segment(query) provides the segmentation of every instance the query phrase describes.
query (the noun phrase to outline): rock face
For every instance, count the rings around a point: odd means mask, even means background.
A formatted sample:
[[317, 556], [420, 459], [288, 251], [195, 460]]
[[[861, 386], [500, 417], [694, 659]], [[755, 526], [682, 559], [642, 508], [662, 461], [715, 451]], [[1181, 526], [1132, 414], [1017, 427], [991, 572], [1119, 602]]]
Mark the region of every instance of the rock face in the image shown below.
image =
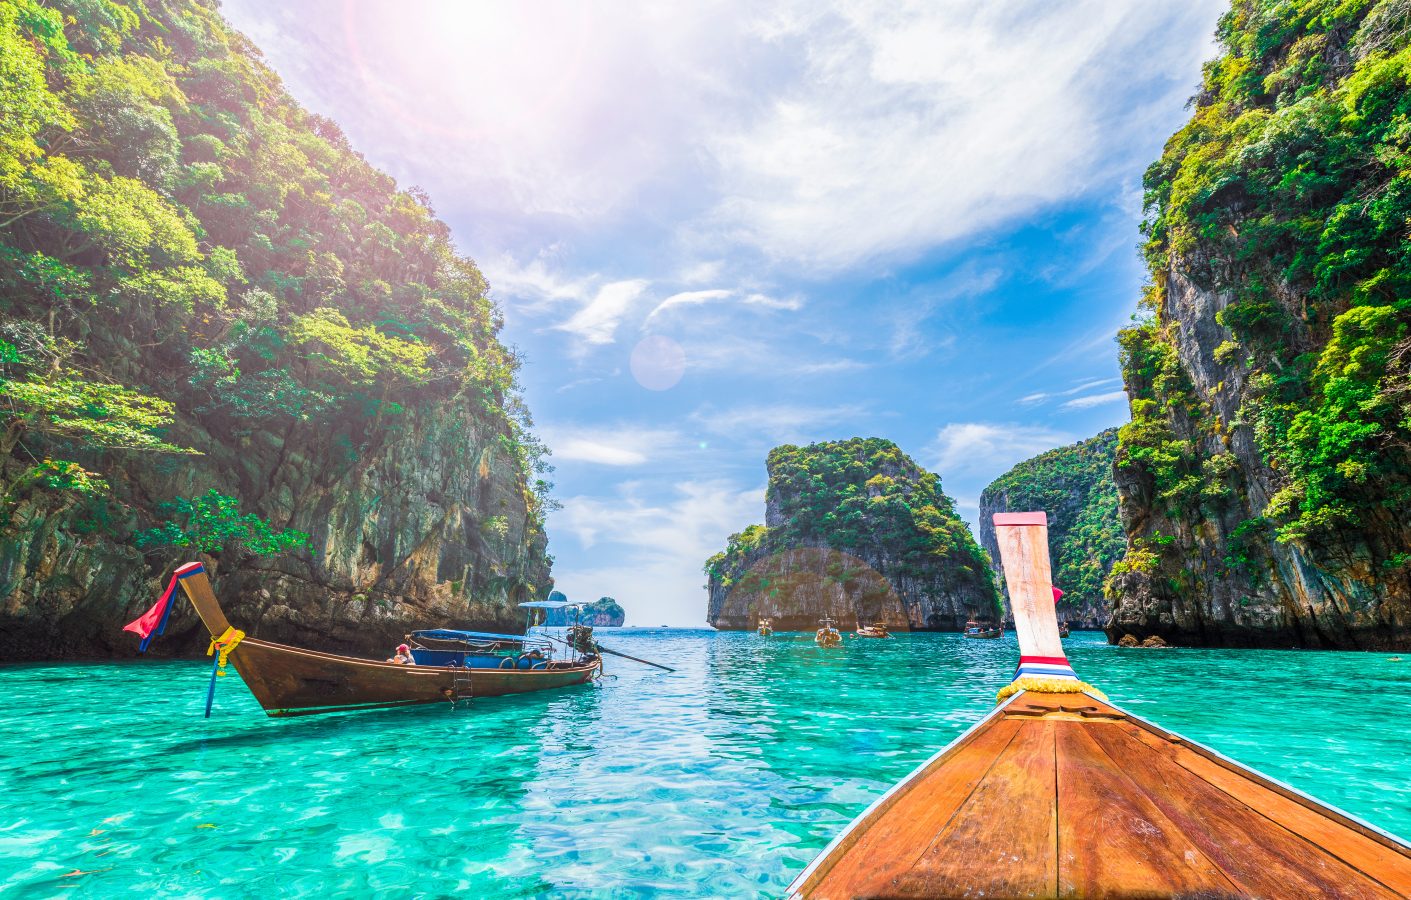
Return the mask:
[[[455, 626], [505, 631], [523, 623], [514, 603], [539, 596], [552, 584], [543, 530], [539, 457], [515, 384], [516, 359], [497, 339], [502, 319], [474, 262], [460, 255], [423, 191], [402, 189], [353, 150], [335, 123], [300, 108], [246, 38], [232, 31], [209, 0], [166, 0], [162, 3], [14, 0], [0, 5], [0, 55], [6, 71], [0, 137], [5, 212], [0, 227], [0, 660], [130, 656], [137, 641], [120, 627], [149, 606], [181, 560], [204, 558], [230, 619], [252, 636], [332, 651], [383, 656], [413, 627]], [[153, 653], [202, 652], [207, 642], [184, 600]], [[252, 539], [251, 520], [275, 532], [303, 531], [308, 544], [278, 553]], [[172, 511], [213, 491], [230, 508], [208, 521]], [[127, 391], [144, 398], [141, 403], [93, 401]]]
[[[309, 432], [267, 436], [268, 446], [222, 447], [212, 442], [199, 470], [164, 473], [145, 464], [131, 466], [118, 495], [144, 490], [170, 497], [178, 480], [191, 495], [217, 483], [228, 487], [224, 466], [247, 471], [241, 496], [271, 519], [309, 533], [311, 551], [264, 561], [233, 551], [205, 558], [229, 618], [252, 636], [337, 652], [380, 654], [413, 628], [451, 626], [503, 631], [524, 625], [515, 603], [539, 596], [551, 584], [544, 534], [526, 504], [523, 474], [502, 452], [502, 434], [476, 421], [464, 406], [446, 410], [414, 412], [387, 444], [353, 462], [337, 459]], [[195, 553], [142, 554], [130, 544], [135, 511], [97, 531], [90, 524], [92, 512], [81, 505], [40, 495], [17, 504], [0, 539], [0, 659], [47, 659], [131, 654], [135, 639], [120, 628], [154, 601], [173, 567]], [[153, 653], [181, 653], [204, 648], [199, 621], [183, 601]]]
[[1147, 257], [1154, 281], [1144, 302], [1150, 318], [1120, 335], [1125, 383], [1132, 402], [1132, 422], [1121, 429], [1115, 473], [1128, 549], [1109, 577], [1107, 592], [1113, 604], [1110, 640], [1161, 638], [1174, 644], [1411, 650], [1411, 441], [1410, 392], [1411, 238], [1404, 225], [1411, 213], [1406, 66], [1411, 25], [1401, 5], [1385, 2], [1346, 5], [1319, 17], [1240, 0], [1219, 25], [1224, 57], [1208, 65], [1191, 123], [1174, 137], [1147, 175]]
[[728, 548], [706, 562], [709, 624], [724, 630], [754, 630], [760, 617], [772, 618], [776, 630], [814, 630], [822, 616], [833, 616], [842, 630], [881, 620], [892, 630], [961, 630], [968, 619], [999, 617], [999, 596], [986, 558], [940, 488], [938, 477], [921, 469], [888, 440], [857, 438], [798, 447], [786, 444], [769, 453], [765, 526], [754, 525], [731, 537]]
[[573, 608], [548, 610], [546, 625], [552, 626], [565, 626], [576, 622], [593, 627], [619, 627], [625, 625], [625, 612], [615, 599], [608, 597], [603, 597], [598, 600], [582, 605], [576, 613]]
[[1125, 550], [1125, 536], [1119, 523], [1117, 492], [1112, 474], [1117, 441], [1117, 429], [1110, 429], [1088, 440], [1052, 450], [1018, 464], [986, 488], [980, 499], [980, 541], [1000, 576], [999, 551], [992, 518], [995, 512], [1042, 510], [1047, 513], [1055, 584], [1065, 592], [1058, 606], [1059, 615], [1077, 627], [1092, 629], [1102, 627], [1109, 615], [1102, 588], [1109, 571]]

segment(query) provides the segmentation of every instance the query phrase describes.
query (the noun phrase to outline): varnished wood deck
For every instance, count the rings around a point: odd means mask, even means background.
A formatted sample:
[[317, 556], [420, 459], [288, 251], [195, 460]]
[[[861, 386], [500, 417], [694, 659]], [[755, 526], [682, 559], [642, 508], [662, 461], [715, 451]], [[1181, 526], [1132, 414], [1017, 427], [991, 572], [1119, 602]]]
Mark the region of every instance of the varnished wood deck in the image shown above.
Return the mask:
[[1411, 849], [1373, 829], [1203, 748], [1084, 694], [1024, 694], [1017, 695], [893, 789], [837, 839], [791, 887], [791, 896], [812, 898], [1033, 897], [1122, 897], [1401, 898], [1411, 896]]

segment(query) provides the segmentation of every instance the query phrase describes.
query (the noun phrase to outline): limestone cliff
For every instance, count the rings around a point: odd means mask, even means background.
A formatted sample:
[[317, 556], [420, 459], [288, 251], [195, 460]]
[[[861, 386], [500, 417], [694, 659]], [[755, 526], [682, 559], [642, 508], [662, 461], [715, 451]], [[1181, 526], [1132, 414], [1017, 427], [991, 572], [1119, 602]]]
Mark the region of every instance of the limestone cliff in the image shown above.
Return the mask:
[[938, 476], [921, 469], [888, 440], [857, 438], [798, 447], [786, 444], [769, 453], [765, 526], [752, 526], [731, 537], [727, 549], [707, 560], [708, 623], [724, 630], [752, 630], [760, 617], [771, 617], [777, 630], [813, 630], [824, 615], [835, 617], [843, 629], [882, 620], [893, 630], [960, 630], [969, 618], [998, 618], [1000, 599], [985, 556], [941, 489]]
[[1120, 336], [1133, 422], [1121, 429], [1116, 475], [1128, 548], [1106, 586], [1114, 607], [1109, 638], [1158, 636], [1182, 644], [1411, 649], [1411, 280], [1411, 48], [1411, 21], [1402, 2], [1317, 3], [1300, 7], [1239, 0], [1219, 24], [1223, 55], [1208, 65], [1192, 119], [1147, 173], [1146, 254], [1153, 280], [1143, 304], [1147, 318]]
[[[543, 465], [516, 387], [516, 359], [497, 339], [502, 319], [475, 264], [458, 252], [423, 191], [401, 188], [352, 149], [336, 124], [299, 107], [247, 39], [231, 30], [210, 0], [9, 1], [0, 5], [0, 47], [6, 100], [0, 116], [0, 455], [0, 660], [129, 655], [136, 641], [119, 629], [153, 601], [176, 563], [204, 557], [231, 620], [258, 637], [323, 649], [382, 655], [410, 628], [452, 625], [506, 630], [522, 624], [515, 602], [543, 595], [551, 583], [542, 523]], [[204, 650], [193, 615], [182, 603], [156, 653]]]
[[1117, 440], [1117, 429], [1111, 429], [1085, 441], [1049, 451], [1014, 466], [985, 489], [980, 498], [980, 542], [993, 561], [999, 575], [999, 553], [992, 517], [995, 512], [1042, 510], [1048, 514], [1054, 581], [1065, 593], [1058, 606], [1059, 615], [1080, 628], [1100, 628], [1110, 615], [1101, 589], [1108, 572], [1125, 548], [1125, 538], [1119, 523], [1117, 493], [1112, 474]]

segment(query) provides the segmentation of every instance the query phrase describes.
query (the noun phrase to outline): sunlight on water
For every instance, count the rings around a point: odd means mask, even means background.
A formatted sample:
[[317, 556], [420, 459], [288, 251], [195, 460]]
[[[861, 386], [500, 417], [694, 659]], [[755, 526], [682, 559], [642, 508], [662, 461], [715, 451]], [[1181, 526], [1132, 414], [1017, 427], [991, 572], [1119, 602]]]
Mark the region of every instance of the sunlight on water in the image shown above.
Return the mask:
[[[285, 720], [267, 719], [237, 677], [221, 680], [213, 719], [201, 718], [208, 667], [203, 661], [0, 667], [6, 752], [0, 762], [0, 895], [17, 897], [147, 895], [462, 894], [466, 896], [776, 896], [833, 834], [889, 786], [984, 714], [1018, 658], [1013, 639], [968, 642], [955, 635], [904, 635], [889, 641], [848, 640], [840, 650], [819, 651], [807, 636], [602, 630], [607, 646], [678, 667], [670, 675], [609, 657], [611, 678], [598, 685], [535, 696], [482, 700], [455, 712], [444, 706]], [[1095, 633], [1068, 641], [1074, 667], [1125, 707], [1396, 833], [1411, 834], [1411, 751], [1399, 710], [1411, 690], [1411, 664], [1379, 654], [1193, 650], [1135, 651], [1107, 647]]]

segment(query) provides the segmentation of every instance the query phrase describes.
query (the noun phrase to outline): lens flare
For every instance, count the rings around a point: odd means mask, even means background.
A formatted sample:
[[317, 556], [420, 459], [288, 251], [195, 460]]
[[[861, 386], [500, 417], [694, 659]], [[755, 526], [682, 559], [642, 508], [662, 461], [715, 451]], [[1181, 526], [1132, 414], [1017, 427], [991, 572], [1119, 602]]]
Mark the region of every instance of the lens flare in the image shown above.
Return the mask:
[[665, 391], [678, 384], [685, 372], [686, 358], [683, 348], [673, 339], [660, 335], [651, 335], [638, 342], [632, 351], [630, 359], [630, 368], [634, 378], [642, 387], [656, 391]]

